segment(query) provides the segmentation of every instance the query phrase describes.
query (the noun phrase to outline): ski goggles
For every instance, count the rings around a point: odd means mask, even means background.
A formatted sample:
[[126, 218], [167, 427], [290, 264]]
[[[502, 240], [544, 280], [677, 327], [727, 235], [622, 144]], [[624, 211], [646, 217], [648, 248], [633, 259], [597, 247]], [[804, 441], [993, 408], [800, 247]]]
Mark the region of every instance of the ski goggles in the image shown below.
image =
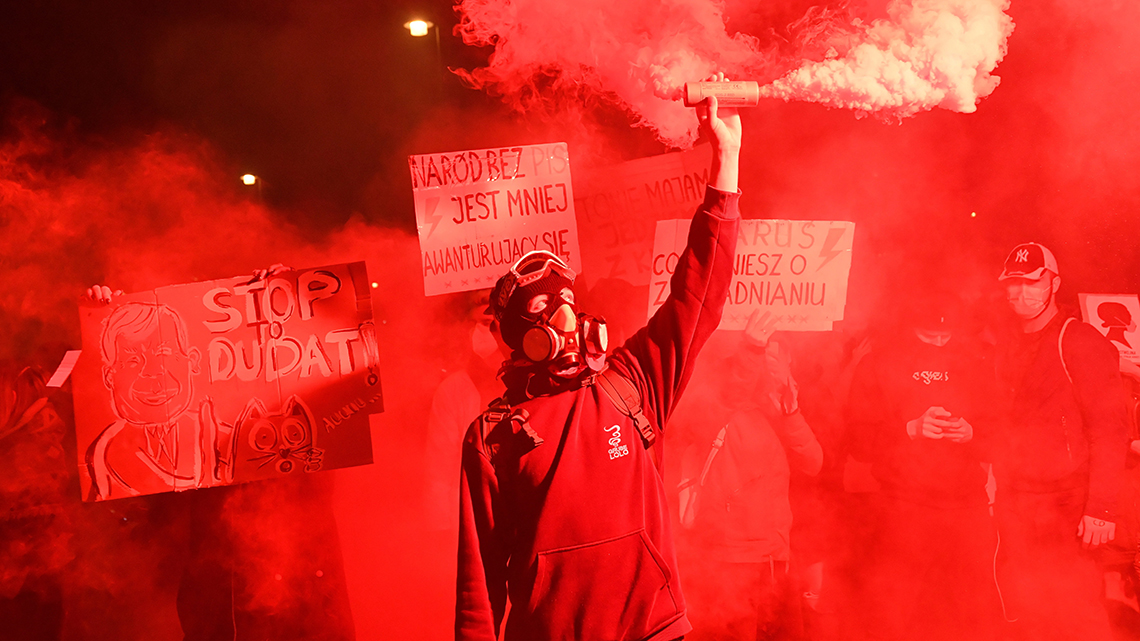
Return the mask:
[[559, 257], [551, 252], [539, 250], [530, 252], [518, 259], [510, 268], [492, 303], [495, 310], [503, 310], [506, 306], [512, 295], [517, 289], [537, 282], [551, 275], [556, 274], [573, 282], [576, 276], [574, 271]]

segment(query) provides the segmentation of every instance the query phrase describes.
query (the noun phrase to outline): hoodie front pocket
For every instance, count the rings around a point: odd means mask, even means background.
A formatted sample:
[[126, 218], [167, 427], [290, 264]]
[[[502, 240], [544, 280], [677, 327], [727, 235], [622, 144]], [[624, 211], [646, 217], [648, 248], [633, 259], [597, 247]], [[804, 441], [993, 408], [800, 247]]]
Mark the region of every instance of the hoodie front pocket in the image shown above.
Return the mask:
[[670, 575], [664, 560], [642, 530], [602, 541], [541, 552], [538, 556], [536, 580], [530, 606], [537, 628], [549, 633], [549, 639], [567, 640], [592, 639], [633, 640], [643, 638], [675, 617], [679, 611], [670, 583]]

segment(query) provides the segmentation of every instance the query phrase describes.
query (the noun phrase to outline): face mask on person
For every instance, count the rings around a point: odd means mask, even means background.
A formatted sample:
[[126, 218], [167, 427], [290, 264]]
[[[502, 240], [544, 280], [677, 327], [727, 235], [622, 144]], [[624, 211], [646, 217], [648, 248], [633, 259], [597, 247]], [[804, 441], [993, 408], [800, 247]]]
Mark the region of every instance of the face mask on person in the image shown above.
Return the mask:
[[943, 347], [948, 343], [952, 335], [950, 331], [946, 330], [924, 329], [916, 329], [915, 333], [917, 337], [921, 342], [937, 347]]
[[1047, 308], [1053, 296], [1052, 278], [1047, 274], [1041, 278], [1034, 281], [1021, 279], [1007, 286], [1007, 300], [1014, 314], [1024, 321], [1033, 320], [1042, 314]]
[[499, 346], [489, 327], [489, 324], [483, 323], [477, 323], [473, 330], [471, 338], [472, 349], [475, 354], [481, 358], [486, 359], [499, 350]]

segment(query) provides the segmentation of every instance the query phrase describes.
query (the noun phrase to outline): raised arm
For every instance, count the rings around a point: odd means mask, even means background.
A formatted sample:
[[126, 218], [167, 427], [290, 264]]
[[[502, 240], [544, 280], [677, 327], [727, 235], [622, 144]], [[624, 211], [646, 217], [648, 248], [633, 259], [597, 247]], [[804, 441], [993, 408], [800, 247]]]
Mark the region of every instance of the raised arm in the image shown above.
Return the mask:
[[[738, 192], [739, 166], [739, 156], [742, 138], [742, 132], [739, 114], [735, 109], [719, 109], [716, 97], [710, 97], [705, 104], [696, 107], [697, 114], [702, 130], [710, 140], [714, 151], [710, 175], [710, 186], [722, 192], [733, 193]], [[710, 80], [725, 81], [724, 75], [721, 73]]]
[[715, 100], [710, 98], [710, 104], [697, 107], [701, 129], [712, 143], [713, 155], [709, 184], [704, 201], [697, 211], [690, 227], [687, 246], [682, 254], [670, 283], [670, 295], [648, 324], [619, 349], [611, 361], [614, 367], [639, 385], [646, 411], [653, 419], [658, 429], [662, 429], [691, 373], [696, 355], [720, 322], [732, 275], [732, 265], [739, 225], [738, 182], [741, 131], [739, 115], [734, 110], [718, 109]]

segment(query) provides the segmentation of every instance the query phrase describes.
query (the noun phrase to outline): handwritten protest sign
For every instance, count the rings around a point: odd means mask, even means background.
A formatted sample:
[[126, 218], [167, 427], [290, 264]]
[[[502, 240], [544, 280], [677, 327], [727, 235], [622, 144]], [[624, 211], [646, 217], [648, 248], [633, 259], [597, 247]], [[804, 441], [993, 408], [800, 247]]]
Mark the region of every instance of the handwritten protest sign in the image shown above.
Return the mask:
[[584, 275], [589, 286], [604, 278], [620, 279], [636, 286], [646, 286], [650, 284], [652, 243], [657, 221], [691, 217], [704, 197], [711, 157], [711, 147], [702, 145], [691, 150], [648, 157], [588, 172], [575, 178], [575, 201], [577, 217], [582, 230], [581, 246]]
[[1133, 294], [1083, 294], [1078, 294], [1083, 320], [1097, 329], [1118, 349], [1122, 357], [1140, 366], [1140, 331], [1137, 326], [1140, 321], [1140, 296]]
[[293, 476], [373, 462], [368, 415], [383, 411], [377, 349], [364, 262], [283, 272], [253, 284], [248, 277], [171, 286], [114, 298], [110, 305], [86, 305], [81, 308], [82, 353], [72, 373], [81, 484], [86, 500], [101, 500]]
[[[720, 329], [743, 329], [750, 314], [756, 309], [771, 311], [777, 318], [775, 329], [797, 331], [830, 331], [834, 321], [843, 320], [855, 227], [853, 222], [831, 221], [743, 220], [741, 225], [734, 262], [733, 277]], [[686, 245], [690, 220], [658, 221], [651, 266], [653, 280], [650, 287], [649, 315], [653, 314], [669, 295], [669, 280]]]
[[578, 272], [581, 267], [568, 148], [564, 143], [409, 156], [426, 296], [491, 287], [516, 259], [531, 250], [546, 250], [561, 256]]

